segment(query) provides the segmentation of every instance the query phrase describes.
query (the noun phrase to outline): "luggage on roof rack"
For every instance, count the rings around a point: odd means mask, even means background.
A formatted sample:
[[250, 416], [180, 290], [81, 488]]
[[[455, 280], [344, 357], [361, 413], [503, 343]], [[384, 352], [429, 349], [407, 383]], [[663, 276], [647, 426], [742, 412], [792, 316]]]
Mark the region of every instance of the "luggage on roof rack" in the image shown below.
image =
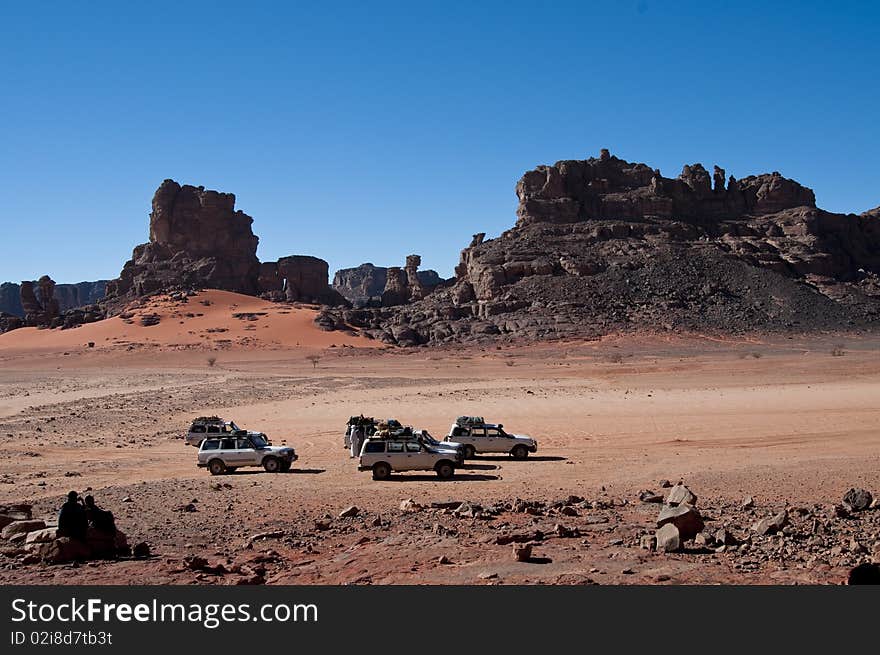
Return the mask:
[[484, 417], [474, 416], [461, 416], [456, 419], [456, 425], [463, 427], [468, 427], [475, 426], [484, 425], [485, 423]]
[[194, 424], [219, 423], [224, 423], [225, 421], [221, 418], [217, 416], [204, 416], [195, 418], [192, 422]]

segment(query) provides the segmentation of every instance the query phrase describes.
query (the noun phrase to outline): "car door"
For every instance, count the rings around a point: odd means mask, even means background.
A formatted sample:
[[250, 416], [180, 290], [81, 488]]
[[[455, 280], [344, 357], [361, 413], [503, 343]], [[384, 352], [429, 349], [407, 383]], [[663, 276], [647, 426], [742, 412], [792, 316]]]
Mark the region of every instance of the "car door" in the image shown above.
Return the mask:
[[398, 442], [388, 441], [385, 457], [393, 469], [399, 471], [410, 470], [408, 467], [411, 462], [407, 458], [405, 451], [403, 442]]
[[507, 438], [504, 436], [498, 428], [489, 428], [485, 428], [486, 436], [486, 448], [487, 452], [507, 452], [510, 448]]
[[409, 470], [424, 470], [430, 468], [430, 464], [428, 460], [431, 454], [417, 441], [406, 442], [405, 448], [406, 452], [407, 465]]
[[255, 447], [248, 437], [236, 437], [236, 463], [241, 466], [258, 465], [261, 463], [261, 453]]
[[474, 427], [469, 430], [470, 435], [468, 442], [475, 448], [476, 452], [491, 452], [490, 444], [486, 436], [486, 429], [483, 427]]

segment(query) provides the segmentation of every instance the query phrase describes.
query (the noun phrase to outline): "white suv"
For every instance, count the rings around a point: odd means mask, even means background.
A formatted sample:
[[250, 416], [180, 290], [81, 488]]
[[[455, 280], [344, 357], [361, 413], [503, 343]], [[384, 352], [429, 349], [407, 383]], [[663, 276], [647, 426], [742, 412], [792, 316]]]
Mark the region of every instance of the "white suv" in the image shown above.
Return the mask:
[[211, 417], [201, 417], [194, 419], [187, 433], [184, 438], [186, 444], [192, 446], [199, 447], [202, 441], [207, 438], [219, 438], [223, 436], [258, 436], [269, 442], [265, 434], [241, 429], [236, 425], [234, 421], [228, 421], [215, 416]]
[[461, 456], [453, 450], [442, 450], [429, 447], [414, 439], [370, 438], [365, 441], [361, 451], [358, 470], [363, 471], [372, 471], [374, 480], [387, 480], [393, 471], [434, 470], [441, 479], [448, 479], [454, 476], [455, 467], [463, 462]]
[[203, 440], [199, 448], [197, 463], [198, 467], [206, 467], [212, 475], [220, 475], [245, 466], [261, 466], [270, 473], [289, 471], [292, 465], [298, 458], [293, 448], [286, 446], [273, 446], [261, 436], [250, 435], [240, 436], [227, 435], [220, 437], [213, 437]]
[[503, 424], [485, 424], [480, 417], [460, 417], [450, 428], [449, 432], [444, 441], [462, 444], [464, 448], [464, 458], [469, 459], [480, 453], [507, 453], [516, 459], [526, 459], [529, 453], [534, 453], [538, 450], [536, 440], [526, 435], [507, 434], [503, 429]]

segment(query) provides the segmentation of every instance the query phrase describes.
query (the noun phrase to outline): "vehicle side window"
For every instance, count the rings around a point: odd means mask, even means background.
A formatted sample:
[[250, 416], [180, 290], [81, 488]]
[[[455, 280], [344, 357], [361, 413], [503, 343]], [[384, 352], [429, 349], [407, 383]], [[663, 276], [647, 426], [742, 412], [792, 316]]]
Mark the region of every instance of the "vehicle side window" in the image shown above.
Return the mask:
[[207, 429], [207, 433], [212, 434], [219, 434], [220, 430], [218, 426], [208, 426]]
[[226, 450], [233, 450], [236, 449], [235, 440], [231, 439], [223, 439], [222, 442], [221, 449]]
[[482, 437], [486, 436], [486, 429], [484, 428], [471, 428], [470, 433], [471, 436], [478, 437]]
[[486, 428], [486, 435], [491, 437], [500, 436], [500, 431], [496, 428]]
[[420, 444], [411, 442], [406, 444], [406, 451], [409, 452], [421, 452], [421, 448]]
[[385, 451], [385, 444], [381, 442], [368, 442], [364, 448], [364, 453], [381, 453]]
[[403, 452], [404, 448], [404, 444], [399, 442], [388, 442], [388, 452]]
[[464, 428], [460, 427], [455, 427], [452, 434], [454, 436], [466, 436], [468, 431]]
[[205, 440], [202, 445], [202, 450], [217, 450], [220, 444], [217, 440]]
[[245, 438], [237, 438], [236, 441], [236, 449], [254, 449], [254, 446], [249, 439]]
[[205, 426], [201, 425], [193, 425], [190, 429], [191, 434], [192, 433], [204, 433], [207, 431], [206, 430]]

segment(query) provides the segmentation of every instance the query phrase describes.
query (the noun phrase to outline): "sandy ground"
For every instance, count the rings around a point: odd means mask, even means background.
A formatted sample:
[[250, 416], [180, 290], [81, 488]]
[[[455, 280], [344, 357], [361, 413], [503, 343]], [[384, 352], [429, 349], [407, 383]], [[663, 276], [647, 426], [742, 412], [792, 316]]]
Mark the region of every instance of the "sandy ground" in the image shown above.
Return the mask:
[[[148, 541], [154, 554], [150, 559], [54, 566], [22, 563], [20, 555], [0, 556], [0, 583], [240, 583], [255, 579], [286, 583], [840, 583], [853, 564], [870, 559], [880, 542], [880, 511], [838, 521], [834, 507], [850, 487], [863, 487], [880, 496], [880, 356], [877, 338], [853, 335], [731, 340], [619, 336], [591, 342], [467, 350], [384, 349], [369, 340], [314, 328], [312, 308], [284, 308], [213, 291], [207, 296], [140, 310], [161, 315], [160, 325], [146, 327], [116, 319], [67, 331], [20, 330], [0, 337], [0, 502], [31, 502], [38, 517], [52, 518], [67, 490], [89, 491], [114, 514], [131, 542]], [[443, 438], [456, 415], [482, 415], [539, 440], [539, 451], [524, 462], [498, 455], [472, 461], [448, 482], [410, 472], [381, 483], [358, 471], [341, 444], [347, 417], [358, 414], [396, 418]], [[180, 438], [193, 416], [216, 413], [296, 447], [299, 458], [290, 474], [269, 474], [254, 469], [216, 478], [195, 466], [196, 452]], [[656, 553], [640, 548], [640, 538], [652, 532], [659, 506], [639, 502], [640, 490], [662, 491], [662, 480], [683, 481], [699, 496], [698, 504], [711, 530], [725, 526], [749, 545], [721, 550], [689, 547], [681, 554]], [[795, 530], [774, 540], [750, 535], [751, 522], [788, 507]], [[510, 537], [534, 542], [533, 561], [516, 563], [511, 554]], [[212, 573], [184, 558], [195, 555], [224, 564], [225, 574]], [[451, 501], [483, 506], [477, 518], [452, 511]], [[536, 511], [516, 511], [516, 498], [536, 503]], [[351, 504], [360, 508], [357, 518], [337, 518]], [[264, 312], [253, 320], [231, 317], [240, 312]], [[755, 498], [755, 508], [739, 507], [746, 495]], [[413, 499], [415, 512], [400, 509], [405, 499]]]

